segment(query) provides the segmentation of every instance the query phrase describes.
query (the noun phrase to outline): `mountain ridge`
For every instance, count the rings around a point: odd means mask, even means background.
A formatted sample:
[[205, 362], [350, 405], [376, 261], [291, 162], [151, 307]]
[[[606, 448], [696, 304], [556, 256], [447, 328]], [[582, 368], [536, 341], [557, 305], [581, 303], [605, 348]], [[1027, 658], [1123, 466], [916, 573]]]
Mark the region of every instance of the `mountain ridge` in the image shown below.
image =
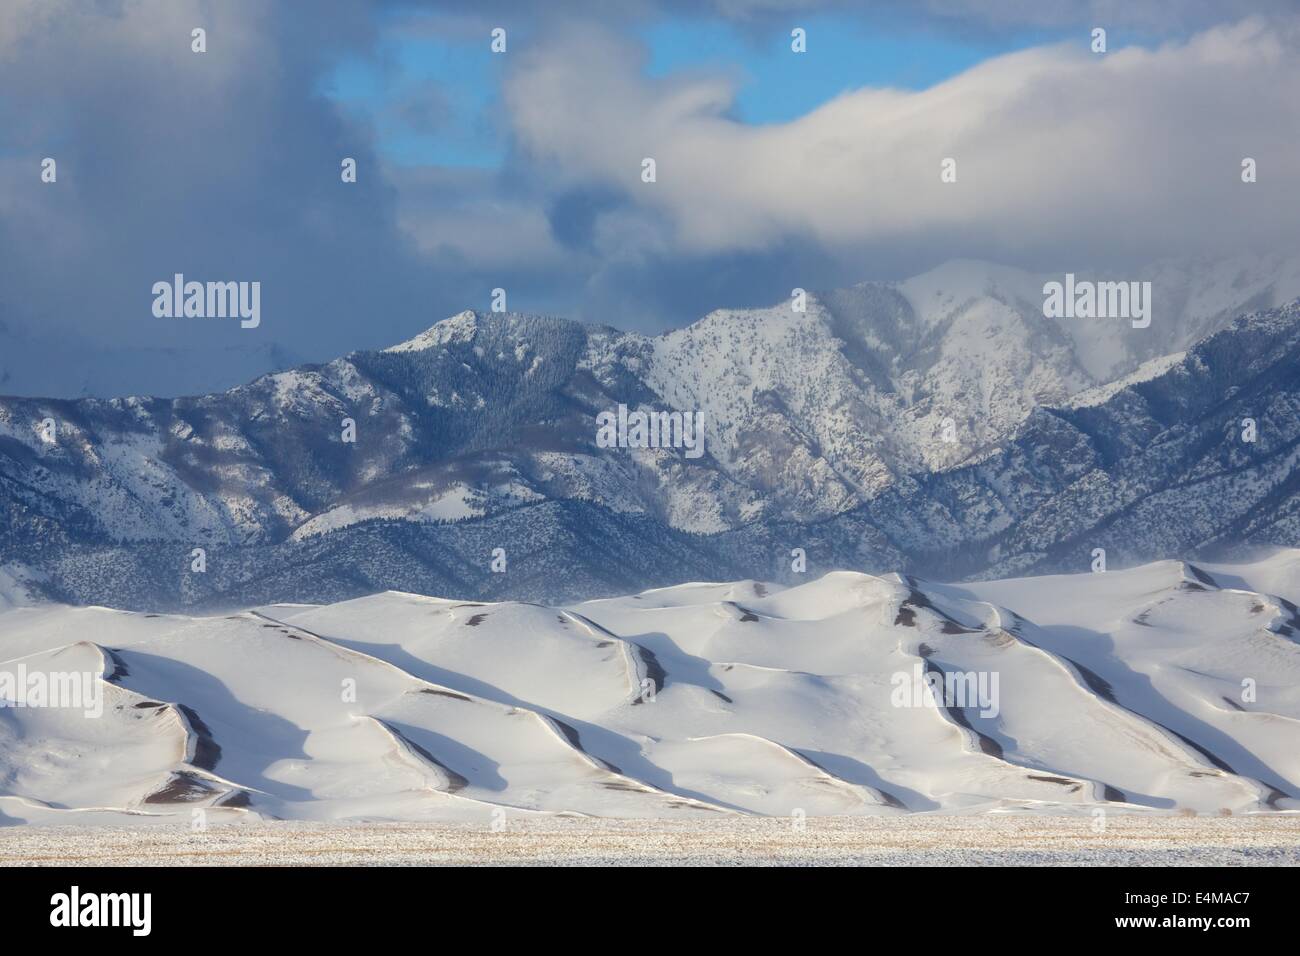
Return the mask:
[[[957, 263], [957, 292], [938, 297], [945, 274], [810, 296], [807, 309], [722, 310], [687, 328], [650, 337], [548, 317], [464, 311], [399, 344], [267, 376], [218, 394], [178, 399], [0, 400], [0, 557], [46, 573], [49, 593], [80, 601], [154, 601], [164, 608], [206, 602], [349, 597], [397, 581], [484, 597], [609, 593], [679, 580], [682, 570], [713, 567], [744, 577], [771, 577], [799, 548], [816, 567], [899, 568], [963, 577], [1076, 567], [1095, 546], [1127, 562], [1221, 544], [1300, 543], [1287, 447], [1295, 432], [1296, 306], [1241, 317], [1193, 345], [1166, 329], [1160, 342], [1189, 345], [1173, 355], [1145, 356], [1156, 347], [1122, 322], [1102, 329], [1138, 341], [1117, 379], [1093, 382], [1059, 327], [1015, 302], [996, 270], [980, 298], [977, 264]], [[596, 449], [594, 415], [619, 405], [702, 410], [708, 423], [704, 457], [693, 463], [671, 449]], [[1204, 506], [1180, 494], [1183, 474], [1209, 482], [1204, 457], [1212, 452], [1266, 482], [1224, 526], [1195, 515]], [[1263, 443], [1233, 448], [1202, 427], [1215, 406], [1242, 419], [1256, 405]], [[1165, 545], [1156, 554], [1114, 528], [1133, 514]], [[549, 552], [565, 571], [520, 573], [518, 555]], [[1142, 496], [1177, 501], [1183, 515], [1165, 530], [1171, 505], [1141, 507]], [[194, 547], [213, 557], [203, 576], [186, 571]], [[1157, 436], [1180, 455], [1152, 453], [1141, 445]], [[488, 570], [496, 548], [506, 549], [508, 573]], [[56, 441], [39, 437], [46, 418], [55, 421]], [[356, 443], [344, 442], [345, 419], [354, 423]], [[125, 585], [126, 568], [149, 586]], [[1274, 521], [1258, 499], [1277, 500]], [[1139, 474], [1141, 463], [1157, 469], [1156, 481]], [[926, 313], [911, 300], [939, 302]]]

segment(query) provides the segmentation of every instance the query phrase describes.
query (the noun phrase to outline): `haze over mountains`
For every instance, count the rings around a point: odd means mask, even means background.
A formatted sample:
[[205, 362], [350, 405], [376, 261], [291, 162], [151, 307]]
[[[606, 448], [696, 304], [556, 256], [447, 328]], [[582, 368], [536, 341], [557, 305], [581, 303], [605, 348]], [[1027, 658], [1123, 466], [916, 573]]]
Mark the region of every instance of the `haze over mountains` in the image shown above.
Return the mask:
[[66, 336], [25, 334], [0, 322], [0, 394], [39, 397], [109, 397], [142, 392], [141, 383], [148, 383], [147, 393], [168, 396], [205, 393], [302, 363], [300, 359], [276, 344], [246, 341], [227, 346], [213, 342], [188, 348], [135, 346], [72, 340]]
[[[1279, 257], [1203, 263], [1169, 262], [1154, 268], [1152, 326], [1137, 330], [1125, 319], [1044, 319], [1041, 276], [963, 260], [911, 279], [810, 295], [805, 313], [785, 302], [766, 309], [715, 312], [686, 328], [655, 337], [517, 314], [461, 313], [392, 348], [268, 375], [229, 391], [190, 398], [0, 399], [0, 564], [9, 578], [57, 600], [156, 610], [344, 599], [388, 588], [482, 599], [589, 598], [693, 579], [752, 578], [794, 581], [792, 550], [803, 549], [809, 570], [913, 571], [949, 578], [1085, 569], [1100, 546], [1113, 564], [1231, 552], [1247, 545], [1300, 545], [1295, 450], [1300, 433], [1300, 311], [1300, 261]], [[693, 461], [674, 449], [597, 449], [595, 415], [620, 405], [705, 412], [707, 454]], [[206, 571], [190, 570], [194, 548], [206, 550]], [[494, 549], [505, 549], [505, 572], [492, 571]], [[356, 443], [341, 440], [347, 417], [355, 421]], [[1255, 421], [1254, 441], [1243, 441], [1243, 420]], [[55, 421], [56, 441], [41, 437], [45, 420]]]

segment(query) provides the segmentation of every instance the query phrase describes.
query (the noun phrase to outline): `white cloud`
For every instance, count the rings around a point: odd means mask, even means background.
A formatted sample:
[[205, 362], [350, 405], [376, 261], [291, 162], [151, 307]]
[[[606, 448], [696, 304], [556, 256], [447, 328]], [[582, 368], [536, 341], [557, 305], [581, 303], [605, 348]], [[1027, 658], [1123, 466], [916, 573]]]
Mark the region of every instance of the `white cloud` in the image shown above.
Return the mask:
[[[506, 100], [519, 144], [559, 183], [600, 183], [665, 218], [680, 252], [755, 251], [798, 236], [832, 247], [933, 241], [963, 253], [1010, 260], [1049, 249], [1063, 256], [1130, 254], [1149, 259], [1227, 245], [1294, 241], [1300, 204], [1300, 66], [1294, 29], [1249, 19], [1153, 50], [1133, 47], [1097, 56], [1080, 46], [1047, 46], [998, 57], [928, 90], [863, 89], [847, 93], [791, 123], [751, 126], [731, 118], [732, 80], [709, 75], [658, 79], [643, 74], [641, 50], [610, 34], [569, 31], [564, 52], [549, 46], [525, 55], [506, 83]], [[1260, 182], [1244, 186], [1239, 165], [1246, 155], [1259, 161]], [[958, 182], [944, 185], [938, 173], [944, 156], [957, 159]], [[657, 159], [658, 182], [642, 183], [640, 163], [646, 155]]]
[[441, 258], [450, 257], [477, 270], [517, 268], [522, 264], [534, 269], [557, 270], [573, 269], [573, 252], [557, 244], [542, 205], [535, 199], [503, 195], [492, 175], [474, 170], [388, 167], [384, 170], [402, 198], [397, 210], [397, 223], [425, 255]]

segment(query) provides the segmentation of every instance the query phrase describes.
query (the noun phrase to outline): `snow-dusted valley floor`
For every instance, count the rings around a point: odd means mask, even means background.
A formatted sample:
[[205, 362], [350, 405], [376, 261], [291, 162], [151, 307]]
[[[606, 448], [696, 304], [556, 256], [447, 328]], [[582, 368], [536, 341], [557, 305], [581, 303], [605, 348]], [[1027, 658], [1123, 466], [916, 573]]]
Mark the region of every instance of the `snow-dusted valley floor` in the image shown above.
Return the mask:
[[709, 819], [648, 820], [558, 816], [521, 818], [499, 830], [471, 823], [321, 823], [293, 821], [222, 825], [193, 833], [186, 825], [137, 827], [11, 827], [0, 831], [0, 865], [22, 866], [247, 865], [299, 866], [330, 865], [865, 865], [877, 866], [1028, 865], [1181, 866], [1300, 866], [1300, 814], [1276, 813], [1228, 817], [1187, 817], [1164, 814], [1126, 814], [1110, 816], [1102, 829], [1089, 817], [1019, 812], [960, 815], [920, 813], [899, 815], [812, 818], [798, 827], [793, 820], [732, 814]]
[[[597, 848], [584, 834], [614, 833], [631, 854], [655, 854], [653, 833], [708, 858], [707, 841], [783, 848], [821, 833], [851, 857], [881, 843], [873, 833], [918, 834], [944, 816], [957, 820], [1060, 816], [1060, 823], [1028, 824], [1022, 849], [1034, 849], [1033, 826], [1067, 834], [1101, 853], [1125, 827], [1151, 827], [1177, 844], [1178, 827], [1198, 827], [1189, 847], [1230, 847], [1295, 863], [1300, 801], [1300, 619], [1296, 606], [1300, 551], [1282, 551], [1254, 564], [1233, 566], [1165, 561], [1126, 571], [957, 585], [837, 572], [789, 589], [756, 583], [692, 584], [560, 608], [516, 603], [481, 604], [392, 592], [327, 606], [279, 605], [202, 618], [47, 605], [13, 606], [0, 612], [0, 672], [92, 672], [105, 695], [102, 717], [51, 707], [0, 709], [0, 825], [0, 858], [30, 860], [44, 842], [57, 857], [72, 845], [170, 848], [254, 831], [224, 824], [265, 820], [386, 823], [347, 831], [352, 848], [366, 834], [462, 833], [466, 848], [551, 826]], [[968, 676], [980, 699], [930, 698], [916, 679]], [[283, 853], [329, 852], [340, 830], [306, 828]], [[993, 823], [1012, 849], [1020, 825]], [[571, 822], [561, 814], [655, 823]], [[104, 827], [103, 837], [86, 843], [85, 826]], [[809, 859], [807, 843], [795, 846], [792, 859]]]

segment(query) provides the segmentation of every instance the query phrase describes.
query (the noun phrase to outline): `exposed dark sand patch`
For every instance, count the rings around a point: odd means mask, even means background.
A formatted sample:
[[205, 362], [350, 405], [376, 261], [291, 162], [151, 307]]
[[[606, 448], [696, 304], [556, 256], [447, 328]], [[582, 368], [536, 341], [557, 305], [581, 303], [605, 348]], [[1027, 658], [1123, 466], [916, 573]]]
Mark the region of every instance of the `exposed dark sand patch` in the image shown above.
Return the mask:
[[[1003, 748], [997, 741], [982, 733], [973, 726], [961, 707], [948, 707], [946, 702], [938, 701], [940, 708], [948, 714], [955, 722], [974, 736], [982, 752], [998, 759], [1005, 759]], [[947, 672], [927, 658], [925, 662], [927, 673], [937, 674], [942, 681], [945, 677]]]
[[1063, 777], [1048, 775], [1028, 774], [1028, 779], [1037, 781], [1048, 782], [1064, 786], [1070, 787], [1072, 791], [1080, 789], [1080, 784], [1076, 781]]
[[742, 622], [756, 622], [760, 620], [759, 615], [751, 610], [742, 606], [735, 602], [731, 601], [722, 602], [731, 608], [739, 614], [738, 620]]
[[417, 693], [433, 696], [438, 696], [450, 698], [465, 702], [473, 702], [472, 698], [462, 694], [448, 690], [429, 688], [422, 688]]
[[483, 613], [472, 615], [465, 623], [465, 626], [474, 627], [478, 626], [486, 620], [487, 615]]
[[[659, 662], [655, 654], [651, 651], [634, 642], [628, 641], [629, 646], [633, 653], [638, 655], [646, 672], [646, 676], [652, 683], [653, 693], [658, 694], [666, 684], [666, 671]], [[643, 703], [645, 698], [641, 691], [637, 690], [637, 695], [632, 702], [633, 707]]]
[[[602, 648], [611, 646], [620, 641], [627, 646], [629, 653], [633, 654], [646, 673], [646, 677], [652, 682], [653, 693], [658, 694], [666, 684], [666, 672], [658, 660], [654, 653], [633, 641], [624, 639], [599, 623], [577, 612], [565, 611], [570, 618], [579, 622], [590, 630], [610, 639], [597, 641], [596, 646]], [[644, 702], [644, 692], [640, 687], [632, 688], [633, 698], [630, 705], [637, 706]]]
[[[961, 623], [939, 608], [921, 591], [915, 578], [908, 576], [904, 578], [909, 588], [909, 593], [900, 606], [900, 617], [904, 608], [928, 610], [943, 621], [941, 627], [944, 633], [979, 633], [982, 629], [969, 627]], [[915, 622], [915, 610], [911, 620]], [[895, 624], [902, 623], [896, 619]]]
[[106, 674], [103, 679], [109, 683], [116, 683], [122, 678], [130, 676], [130, 671], [122, 657], [114, 650], [104, 647], [99, 648], [113, 666], [111, 673]]
[[901, 603], [894, 621], [895, 626], [918, 627], [918, 611], [922, 608], [928, 610], [940, 619], [939, 629], [942, 634], [964, 634], [983, 633], [979, 628], [971, 628], [961, 624], [926, 602], [918, 603], [909, 599]]
[[580, 734], [575, 728], [563, 721], [551, 715], [544, 715], [560, 732], [574, 749], [578, 751], [601, 766], [617, 774], [623, 774], [622, 770], [612, 763], [588, 752], [582, 745]]
[[1206, 748], [1190, 738], [1156, 721], [1150, 721], [1173, 736], [1198, 753], [1217, 768], [1235, 776], [1240, 776], [1228, 763]]
[[1297, 634], [1300, 630], [1300, 609], [1293, 602], [1281, 597], [1275, 597], [1282, 609], [1286, 611], [1289, 616], [1288, 620], [1272, 628], [1273, 632], [1292, 640], [1296, 640]]
[[212, 785], [188, 771], [180, 771], [172, 774], [167, 784], [147, 796], [143, 802], [149, 804], [189, 803], [205, 799], [217, 791]]
[[730, 697], [715, 689], [709, 688], [710, 692], [725, 702], [730, 703], [734, 702]]
[[1013, 645], [1020, 640], [1018, 635], [1004, 628], [996, 628], [984, 632], [981, 639], [991, 646], [999, 648]]
[[190, 762], [199, 769], [213, 771], [221, 755], [221, 748], [216, 742], [207, 726], [193, 709], [183, 704], [175, 704], [177, 708], [186, 718], [195, 737], [194, 755]]

